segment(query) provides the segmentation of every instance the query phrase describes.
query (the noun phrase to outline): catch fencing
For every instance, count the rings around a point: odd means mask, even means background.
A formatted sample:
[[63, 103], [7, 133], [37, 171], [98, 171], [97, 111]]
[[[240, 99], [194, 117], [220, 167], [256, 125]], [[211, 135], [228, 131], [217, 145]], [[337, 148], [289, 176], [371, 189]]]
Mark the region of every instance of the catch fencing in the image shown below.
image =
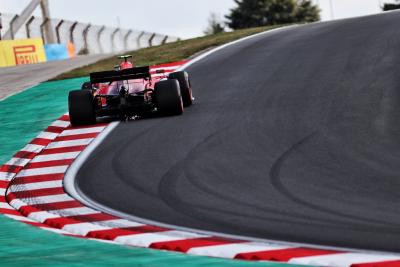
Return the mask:
[[[76, 53], [79, 54], [115, 53], [124, 51], [135, 50], [140, 48], [158, 45], [179, 40], [179, 38], [171, 36], [155, 33], [131, 29], [126, 29], [99, 25], [95, 25], [73, 21], [57, 19], [44, 19], [40, 17], [31, 16], [17, 32], [11, 31], [12, 39], [35, 38], [42, 38], [44, 43], [47, 43], [45, 32], [46, 24], [50, 24], [54, 34], [56, 43], [70, 43], [74, 44]], [[18, 15], [6, 13], [1, 14], [2, 22], [1, 36], [3, 36], [12, 26]]]

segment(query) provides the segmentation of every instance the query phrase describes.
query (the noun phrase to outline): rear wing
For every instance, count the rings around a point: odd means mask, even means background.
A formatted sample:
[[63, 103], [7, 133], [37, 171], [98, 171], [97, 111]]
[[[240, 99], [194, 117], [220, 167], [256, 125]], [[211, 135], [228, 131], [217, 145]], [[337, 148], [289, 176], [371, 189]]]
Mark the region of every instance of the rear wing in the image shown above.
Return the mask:
[[140, 79], [149, 78], [151, 77], [150, 73], [150, 69], [149, 65], [144, 67], [138, 67], [120, 70], [106, 71], [91, 73], [90, 76], [90, 80], [92, 84], [109, 82], [126, 80], [135, 79]]

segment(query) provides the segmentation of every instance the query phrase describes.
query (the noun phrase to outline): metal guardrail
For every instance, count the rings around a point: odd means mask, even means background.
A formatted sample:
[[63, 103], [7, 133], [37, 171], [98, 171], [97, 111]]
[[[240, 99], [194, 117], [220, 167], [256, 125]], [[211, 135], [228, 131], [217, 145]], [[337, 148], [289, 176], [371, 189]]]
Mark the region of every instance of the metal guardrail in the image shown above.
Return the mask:
[[102, 25], [95, 25], [73, 21], [58, 19], [51, 19], [31, 16], [25, 23], [25, 27], [21, 27], [17, 32], [12, 31], [12, 26], [18, 15], [6, 13], [1, 13], [2, 23], [2, 28], [0, 28], [1, 37], [11, 28], [11, 35], [13, 39], [32, 38], [42, 38], [45, 44], [47, 41], [45, 38], [44, 27], [48, 23], [54, 26], [53, 29], [58, 43], [65, 43], [72, 42], [75, 46], [76, 53], [86, 51], [91, 54], [102, 53], [114, 53], [131, 50], [135, 50], [139, 48], [158, 45], [179, 40], [179, 38], [156, 33], [142, 31], [131, 29], [125, 29], [113, 27], [109, 27]]

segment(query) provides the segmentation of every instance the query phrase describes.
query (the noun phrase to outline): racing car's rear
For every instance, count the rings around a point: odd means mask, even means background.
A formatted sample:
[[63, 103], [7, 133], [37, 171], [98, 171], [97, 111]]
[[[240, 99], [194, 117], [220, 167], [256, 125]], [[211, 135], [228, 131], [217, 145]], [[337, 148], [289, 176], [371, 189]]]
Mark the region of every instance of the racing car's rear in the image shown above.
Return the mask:
[[[81, 90], [71, 91], [69, 97], [69, 111], [72, 125], [83, 125], [96, 123], [96, 117], [111, 116], [116, 116], [123, 119], [139, 116], [143, 116], [156, 112], [161, 115], [178, 115], [183, 113], [183, 104], [181, 91], [185, 86], [184, 84], [181, 88], [179, 79], [164, 79], [157, 82], [153, 83], [149, 67], [138, 67], [119, 70], [105, 71], [93, 73], [90, 74], [90, 84], [95, 85], [108, 83], [108, 87], [114, 86], [116, 89], [114, 93], [103, 93], [92, 86], [90, 90]], [[131, 90], [134, 86], [138, 87], [139, 83], [143, 83], [142, 90]]]

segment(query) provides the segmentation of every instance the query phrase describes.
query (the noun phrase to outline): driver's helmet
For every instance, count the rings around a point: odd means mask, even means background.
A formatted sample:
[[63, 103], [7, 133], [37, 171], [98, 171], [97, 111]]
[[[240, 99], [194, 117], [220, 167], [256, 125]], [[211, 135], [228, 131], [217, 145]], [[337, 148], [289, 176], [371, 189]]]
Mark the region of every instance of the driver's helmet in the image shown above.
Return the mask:
[[128, 61], [125, 61], [120, 64], [120, 68], [121, 70], [126, 69], [133, 68], [133, 64], [132, 63]]

